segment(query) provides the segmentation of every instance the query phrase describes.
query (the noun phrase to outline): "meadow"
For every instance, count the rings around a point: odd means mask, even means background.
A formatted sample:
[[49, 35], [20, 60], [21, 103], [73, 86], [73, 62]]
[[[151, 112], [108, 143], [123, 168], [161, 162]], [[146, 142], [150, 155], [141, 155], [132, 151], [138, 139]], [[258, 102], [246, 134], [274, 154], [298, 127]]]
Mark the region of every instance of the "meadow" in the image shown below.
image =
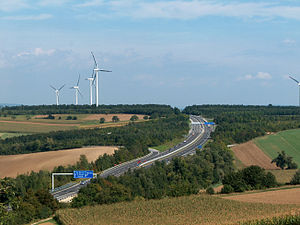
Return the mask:
[[[6, 137], [15, 136], [19, 133], [25, 134], [36, 133], [44, 133], [54, 131], [69, 130], [81, 128], [109, 127], [116, 126], [122, 126], [126, 125], [134, 114], [53, 114], [54, 119], [44, 119], [49, 115], [24, 115], [0, 116], [0, 133], [6, 133]], [[112, 122], [112, 117], [117, 115], [120, 120], [119, 122]], [[138, 121], [143, 121], [143, 115], [138, 115]], [[100, 118], [105, 118], [105, 123], [101, 124], [99, 122]], [[69, 119], [71, 118], [77, 118], [75, 119]]]
[[66, 225], [81, 224], [130, 224], [204, 224], [210, 225], [215, 224], [234, 224], [251, 220], [269, 218], [276, 216], [288, 214], [300, 210], [300, 205], [276, 205], [260, 203], [252, 203], [242, 202], [224, 199], [214, 196], [203, 194], [198, 195], [194, 195], [175, 198], [168, 198], [157, 200], [152, 200], [146, 201], [141, 199], [131, 202], [125, 202], [108, 205], [102, 205], [90, 206], [77, 209], [64, 209], [57, 211], [56, 215], [62, 223]]
[[298, 165], [300, 168], [300, 129], [293, 129], [295, 130], [290, 130], [279, 132], [275, 134], [270, 135], [255, 139], [254, 141], [257, 146], [263, 151], [272, 159], [273, 159], [278, 156], [278, 152], [285, 151], [287, 155], [293, 157], [293, 159]]

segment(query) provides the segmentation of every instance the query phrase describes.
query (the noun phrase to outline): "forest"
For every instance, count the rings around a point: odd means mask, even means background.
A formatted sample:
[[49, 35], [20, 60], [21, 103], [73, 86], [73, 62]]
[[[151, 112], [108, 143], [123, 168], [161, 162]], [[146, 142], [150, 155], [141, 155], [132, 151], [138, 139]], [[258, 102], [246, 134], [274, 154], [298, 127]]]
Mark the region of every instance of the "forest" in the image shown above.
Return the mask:
[[29, 106], [25, 105], [17, 106], [6, 106], [0, 109], [0, 115], [38, 115], [61, 114], [110, 114], [114, 113], [137, 114], [153, 115], [154, 114], [158, 116], [166, 116], [174, 113], [174, 112], [178, 113], [179, 110], [168, 105], [148, 104], [136, 104], [132, 105], [124, 104], [117, 105], [99, 105], [97, 108], [95, 105], [89, 106], [91, 105], [58, 105], [60, 106], [54, 105], [33, 105]]
[[233, 105], [194, 105], [186, 107], [183, 111], [185, 114], [201, 115], [207, 118], [213, 118], [215, 123], [217, 124], [217, 128], [213, 136], [220, 139], [227, 144], [246, 142], [256, 137], [265, 135], [268, 132], [277, 132], [283, 130], [300, 128], [300, 107], [267, 106], [255, 106]]

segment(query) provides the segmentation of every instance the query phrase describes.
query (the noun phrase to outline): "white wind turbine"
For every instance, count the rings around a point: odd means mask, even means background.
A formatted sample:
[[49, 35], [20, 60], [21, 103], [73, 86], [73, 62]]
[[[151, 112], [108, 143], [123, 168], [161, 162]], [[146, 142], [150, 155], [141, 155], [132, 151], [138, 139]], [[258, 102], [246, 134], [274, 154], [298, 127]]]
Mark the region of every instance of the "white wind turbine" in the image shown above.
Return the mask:
[[86, 78], [86, 80], [89, 80], [90, 92], [90, 105], [94, 104], [93, 103], [92, 99], [93, 95], [92, 97], [93, 92], [92, 94], [92, 89], [94, 78], [95, 77], [88, 77], [90, 78]]
[[290, 75], [289, 78], [293, 80], [298, 84], [299, 88], [299, 107], [300, 105], [300, 82], [292, 77]]
[[54, 89], [56, 96], [56, 105], [59, 105], [59, 92], [65, 85], [65, 84], [58, 89], [56, 88], [51, 85], [49, 86], [53, 89]]
[[93, 53], [93, 52], [90, 53], [92, 54], [94, 61], [95, 65], [94, 68], [94, 72], [93, 83], [95, 83], [96, 90], [95, 88], [95, 90], [96, 94], [95, 92], [96, 98], [96, 105], [98, 108], [99, 102], [99, 87], [98, 78], [99, 80], [98, 75], [99, 71], [104, 72], [113, 72], [111, 71], [106, 70], [102, 69], [99, 69], [97, 62]]
[[70, 88], [71, 89], [75, 89], [75, 105], [78, 105], [78, 93], [82, 96], [83, 96], [80, 91], [79, 88], [80, 74], [79, 75], [78, 80], [76, 85]]

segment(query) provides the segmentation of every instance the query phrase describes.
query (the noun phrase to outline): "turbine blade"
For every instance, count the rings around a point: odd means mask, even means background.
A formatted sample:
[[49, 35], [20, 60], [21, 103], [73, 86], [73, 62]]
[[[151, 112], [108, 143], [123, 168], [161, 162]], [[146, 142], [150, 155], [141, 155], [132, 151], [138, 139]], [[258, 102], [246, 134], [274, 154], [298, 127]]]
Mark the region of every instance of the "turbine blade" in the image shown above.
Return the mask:
[[100, 71], [105, 72], [111, 72], [113, 71], [105, 70], [101, 69]]
[[58, 89], [60, 91], [65, 85], [65, 84]]
[[288, 77], [293, 80], [299, 84], [299, 81], [290, 76]]
[[81, 96], [82, 98], [83, 96], [83, 94], [79, 91], [81, 90], [77, 89], [79, 93]]
[[80, 79], [80, 75], [79, 73], [78, 82], [77, 80], [77, 85], [76, 86], [80, 85], [79, 84]]
[[57, 89], [51, 85], [49, 85], [50, 87], [56, 91]]
[[91, 53], [93, 57], [96, 69], [97, 67], [98, 69], [98, 65], [94, 55], [92, 51], [91, 52]]

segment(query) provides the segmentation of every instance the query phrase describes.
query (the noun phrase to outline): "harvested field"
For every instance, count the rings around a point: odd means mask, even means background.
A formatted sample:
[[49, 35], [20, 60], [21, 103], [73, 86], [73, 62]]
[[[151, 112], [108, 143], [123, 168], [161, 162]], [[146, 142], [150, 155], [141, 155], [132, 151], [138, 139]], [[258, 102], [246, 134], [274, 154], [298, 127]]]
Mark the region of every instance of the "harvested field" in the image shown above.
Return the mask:
[[99, 205], [83, 207], [78, 209], [62, 209], [57, 212], [59, 219], [66, 225], [79, 225], [116, 224], [136, 224], [140, 225], [161, 224], [202, 224], [206, 225], [227, 224], [236, 224], [241, 221], [246, 221], [256, 219], [268, 218], [300, 210], [300, 205], [276, 205], [257, 203], [238, 202], [204, 194], [194, 195], [175, 198], [168, 198], [157, 200], [149, 200], [147, 201], [139, 200], [131, 202], [125, 202], [107, 205]]
[[89, 115], [82, 120], [100, 120], [100, 118], [104, 118], [106, 122], [111, 122], [113, 116], [117, 116], [120, 120], [121, 121], [129, 121], [132, 116], [134, 115], [138, 116], [139, 119], [144, 119], [142, 118], [146, 115], [132, 114], [91, 114], [93, 115]]
[[100, 155], [107, 154], [113, 154], [117, 147], [112, 147], [100, 146], [98, 147], [90, 147], [74, 149], [45, 152], [26, 154], [14, 155], [0, 156], [0, 178], [7, 177], [15, 177], [19, 174], [23, 174], [29, 172], [34, 171], [38, 172], [40, 170], [51, 170], [55, 167], [61, 165], [65, 166], [75, 164], [79, 159], [80, 155], [86, 155], [89, 162], [97, 159]]
[[297, 187], [299, 188], [286, 189], [270, 191], [266, 191], [257, 193], [249, 193], [236, 195], [232, 196], [224, 197], [224, 199], [228, 199], [233, 200], [245, 202], [261, 203], [276, 204], [300, 204], [300, 186]]
[[272, 159], [271, 159], [259, 148], [255, 145], [253, 141], [251, 141], [232, 147], [232, 149], [236, 157], [246, 166], [256, 165], [269, 170], [274, 169], [279, 169], [276, 165], [271, 163]]

